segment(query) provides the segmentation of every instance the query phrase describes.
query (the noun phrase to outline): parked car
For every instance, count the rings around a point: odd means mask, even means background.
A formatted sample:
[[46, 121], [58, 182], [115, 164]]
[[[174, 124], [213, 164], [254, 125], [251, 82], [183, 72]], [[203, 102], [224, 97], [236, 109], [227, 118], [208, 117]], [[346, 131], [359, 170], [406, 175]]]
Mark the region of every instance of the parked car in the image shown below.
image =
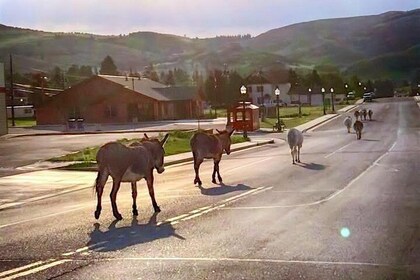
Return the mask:
[[348, 92], [347, 97], [348, 100], [354, 100], [355, 98], [355, 94], [352, 90], [352, 92]]
[[363, 98], [364, 102], [372, 102], [373, 98], [372, 97], [372, 93], [364, 93]]

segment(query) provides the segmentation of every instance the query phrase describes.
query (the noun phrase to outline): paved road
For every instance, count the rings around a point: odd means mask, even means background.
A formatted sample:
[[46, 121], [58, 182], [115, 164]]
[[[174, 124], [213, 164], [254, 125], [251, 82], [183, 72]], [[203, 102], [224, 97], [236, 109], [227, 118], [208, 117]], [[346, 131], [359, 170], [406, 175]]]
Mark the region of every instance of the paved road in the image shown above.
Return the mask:
[[[116, 130], [121, 132], [117, 133], [91, 134], [66, 135], [58, 134], [59, 131], [50, 130], [28, 129], [18, 128], [12, 129], [13, 134], [50, 133], [50, 135], [6, 138], [0, 139], [0, 177], [15, 174], [26, 172], [22, 167], [44, 160], [73, 152], [78, 151], [84, 148], [103, 144], [107, 142], [125, 138], [129, 139], [143, 137], [143, 130], [157, 130], [161, 129], [165, 130], [180, 129], [196, 129], [197, 125], [196, 121], [185, 121], [178, 123], [174, 123], [170, 122], [154, 122], [140, 125], [131, 131], [121, 130], [128, 128], [124, 126], [108, 126], [103, 128]], [[201, 121], [201, 128], [216, 128], [220, 129], [224, 128], [225, 124], [220, 118], [215, 120]], [[158, 134], [153, 132], [147, 134], [153, 136]]]
[[[367, 105], [374, 110], [374, 121], [366, 121], [362, 140], [356, 140], [355, 134], [347, 134], [341, 116], [312, 131], [306, 132], [301, 164], [292, 166], [288, 146], [283, 141], [225, 156], [220, 165], [225, 185], [213, 185], [210, 180], [212, 167], [210, 162], [204, 162], [201, 172], [204, 185], [200, 188], [193, 186], [193, 169], [191, 163], [169, 166], [164, 174], [156, 176], [156, 195], [163, 212], [155, 216], [143, 182], [139, 196], [139, 216], [134, 220], [131, 215], [131, 199], [128, 185], [123, 186], [117, 199], [124, 219], [118, 223], [113, 220], [108, 199], [104, 201], [103, 214], [97, 222], [93, 217], [95, 199], [90, 186], [95, 174], [67, 173], [65, 178], [74, 177], [75, 186], [86, 186], [79, 190], [27, 203], [0, 211], [0, 278], [11, 279], [20, 276], [24, 279], [358, 279], [418, 279], [420, 275], [420, 224], [418, 216], [420, 208], [420, 141], [420, 110], [413, 101], [388, 99]], [[12, 184], [17, 187], [31, 187], [17, 176]], [[49, 175], [45, 174], [40, 177], [38, 184]], [[59, 173], [50, 173], [58, 181]], [[52, 178], [49, 184], [55, 184]]]

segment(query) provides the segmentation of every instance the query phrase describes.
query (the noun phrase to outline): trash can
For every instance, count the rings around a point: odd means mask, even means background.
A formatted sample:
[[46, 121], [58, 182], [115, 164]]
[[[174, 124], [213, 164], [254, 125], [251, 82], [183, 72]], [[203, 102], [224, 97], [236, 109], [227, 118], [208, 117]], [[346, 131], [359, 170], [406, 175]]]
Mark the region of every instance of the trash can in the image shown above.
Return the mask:
[[77, 129], [80, 130], [84, 130], [84, 119], [82, 118], [78, 118], [77, 121]]
[[72, 118], [69, 118], [67, 122], [67, 126], [68, 130], [72, 130], [76, 129], [76, 119]]

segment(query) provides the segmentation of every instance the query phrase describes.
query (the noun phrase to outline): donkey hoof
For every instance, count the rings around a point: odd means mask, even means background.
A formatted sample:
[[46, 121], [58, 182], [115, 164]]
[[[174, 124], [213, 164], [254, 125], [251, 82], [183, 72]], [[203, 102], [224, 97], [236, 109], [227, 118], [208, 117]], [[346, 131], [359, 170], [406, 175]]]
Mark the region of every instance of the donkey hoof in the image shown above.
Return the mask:
[[95, 219], [99, 219], [100, 215], [100, 211], [95, 211], [94, 213]]
[[161, 211], [161, 210], [159, 206], [158, 206], [154, 207], [155, 214], [156, 213], [162, 212]]
[[138, 210], [137, 209], [133, 209], [133, 212], [132, 212], [134, 216], [138, 216]]
[[118, 220], [122, 220], [122, 218], [121, 214], [117, 213], [118, 214], [114, 214], [115, 219]]
[[212, 179], [212, 183], [214, 184], [218, 184], [217, 183], [215, 179]]

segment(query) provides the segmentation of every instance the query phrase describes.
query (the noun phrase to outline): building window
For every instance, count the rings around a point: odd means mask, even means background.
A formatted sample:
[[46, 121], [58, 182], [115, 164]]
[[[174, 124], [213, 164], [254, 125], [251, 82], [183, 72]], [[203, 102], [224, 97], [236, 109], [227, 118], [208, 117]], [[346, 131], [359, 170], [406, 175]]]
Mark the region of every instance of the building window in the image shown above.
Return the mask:
[[252, 86], [248, 86], [247, 88], [247, 92], [250, 93], [252, 93]]

